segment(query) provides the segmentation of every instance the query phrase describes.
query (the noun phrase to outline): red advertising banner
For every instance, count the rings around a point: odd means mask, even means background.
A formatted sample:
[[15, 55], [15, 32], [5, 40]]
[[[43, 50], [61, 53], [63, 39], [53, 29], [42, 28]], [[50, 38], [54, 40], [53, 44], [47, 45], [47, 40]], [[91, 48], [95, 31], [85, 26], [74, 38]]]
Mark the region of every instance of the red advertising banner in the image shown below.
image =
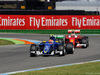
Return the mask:
[[40, 30], [45, 29], [100, 29], [100, 16], [86, 16], [82, 15], [84, 16], [72, 15], [0, 15], [0, 29], [42, 29]]

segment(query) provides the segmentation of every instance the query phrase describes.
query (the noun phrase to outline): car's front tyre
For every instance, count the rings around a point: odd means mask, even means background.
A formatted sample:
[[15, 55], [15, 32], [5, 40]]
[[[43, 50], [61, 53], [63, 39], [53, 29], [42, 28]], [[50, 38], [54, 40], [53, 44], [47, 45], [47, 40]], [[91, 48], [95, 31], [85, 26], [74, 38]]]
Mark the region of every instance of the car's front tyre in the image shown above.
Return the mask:
[[64, 46], [62, 45], [58, 45], [59, 56], [65, 56]]
[[73, 43], [67, 43], [66, 45], [66, 49], [65, 47], [67, 53], [69, 54], [73, 54], [74, 52], [74, 47]]
[[30, 47], [30, 57], [36, 57], [37, 56], [36, 52], [38, 48], [36, 44], [32, 44]]

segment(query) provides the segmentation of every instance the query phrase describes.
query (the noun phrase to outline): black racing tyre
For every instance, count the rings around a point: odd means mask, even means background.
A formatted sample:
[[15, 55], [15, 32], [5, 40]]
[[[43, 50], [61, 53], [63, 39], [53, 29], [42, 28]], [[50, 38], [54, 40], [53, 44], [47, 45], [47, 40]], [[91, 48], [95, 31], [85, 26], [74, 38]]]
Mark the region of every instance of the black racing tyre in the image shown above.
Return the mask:
[[87, 48], [89, 45], [89, 40], [86, 38], [82, 38], [81, 41], [82, 44], [86, 44], [86, 46], [82, 46], [82, 48]]
[[[32, 44], [30, 47], [30, 57], [36, 57], [37, 56], [36, 52], [38, 48], [36, 44]], [[35, 51], [35, 53], [31, 53], [31, 51]]]
[[56, 50], [61, 51], [62, 51], [62, 54], [59, 53], [59, 56], [65, 56], [64, 47], [63, 45], [58, 45], [58, 49]]
[[67, 43], [66, 45], [66, 49], [65, 47], [67, 53], [69, 54], [73, 54], [74, 52], [74, 47], [73, 43]]
[[84, 36], [84, 37], [87, 41], [87, 48], [89, 45], [89, 40], [88, 36]]
[[87, 41], [87, 48], [89, 45], [89, 41]]

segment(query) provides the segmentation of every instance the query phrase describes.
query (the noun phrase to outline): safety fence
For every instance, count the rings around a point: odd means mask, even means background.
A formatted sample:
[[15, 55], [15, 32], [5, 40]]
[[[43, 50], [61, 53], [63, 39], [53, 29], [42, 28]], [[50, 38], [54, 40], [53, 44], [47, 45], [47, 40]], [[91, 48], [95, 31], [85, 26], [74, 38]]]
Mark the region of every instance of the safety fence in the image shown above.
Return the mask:
[[[42, 34], [68, 34], [68, 30], [0, 30], [0, 33], [29, 33]], [[81, 34], [100, 34], [100, 30], [81, 30]]]

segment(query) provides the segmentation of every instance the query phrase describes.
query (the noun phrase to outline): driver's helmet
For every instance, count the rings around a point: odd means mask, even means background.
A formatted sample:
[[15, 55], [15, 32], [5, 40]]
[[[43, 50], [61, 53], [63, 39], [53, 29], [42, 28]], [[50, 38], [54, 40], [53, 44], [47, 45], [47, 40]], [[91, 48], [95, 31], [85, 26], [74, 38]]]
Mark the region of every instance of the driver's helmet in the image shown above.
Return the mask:
[[53, 43], [53, 40], [51, 39], [48, 41], [51, 43]]
[[72, 31], [72, 35], [73, 34], [76, 32]]

